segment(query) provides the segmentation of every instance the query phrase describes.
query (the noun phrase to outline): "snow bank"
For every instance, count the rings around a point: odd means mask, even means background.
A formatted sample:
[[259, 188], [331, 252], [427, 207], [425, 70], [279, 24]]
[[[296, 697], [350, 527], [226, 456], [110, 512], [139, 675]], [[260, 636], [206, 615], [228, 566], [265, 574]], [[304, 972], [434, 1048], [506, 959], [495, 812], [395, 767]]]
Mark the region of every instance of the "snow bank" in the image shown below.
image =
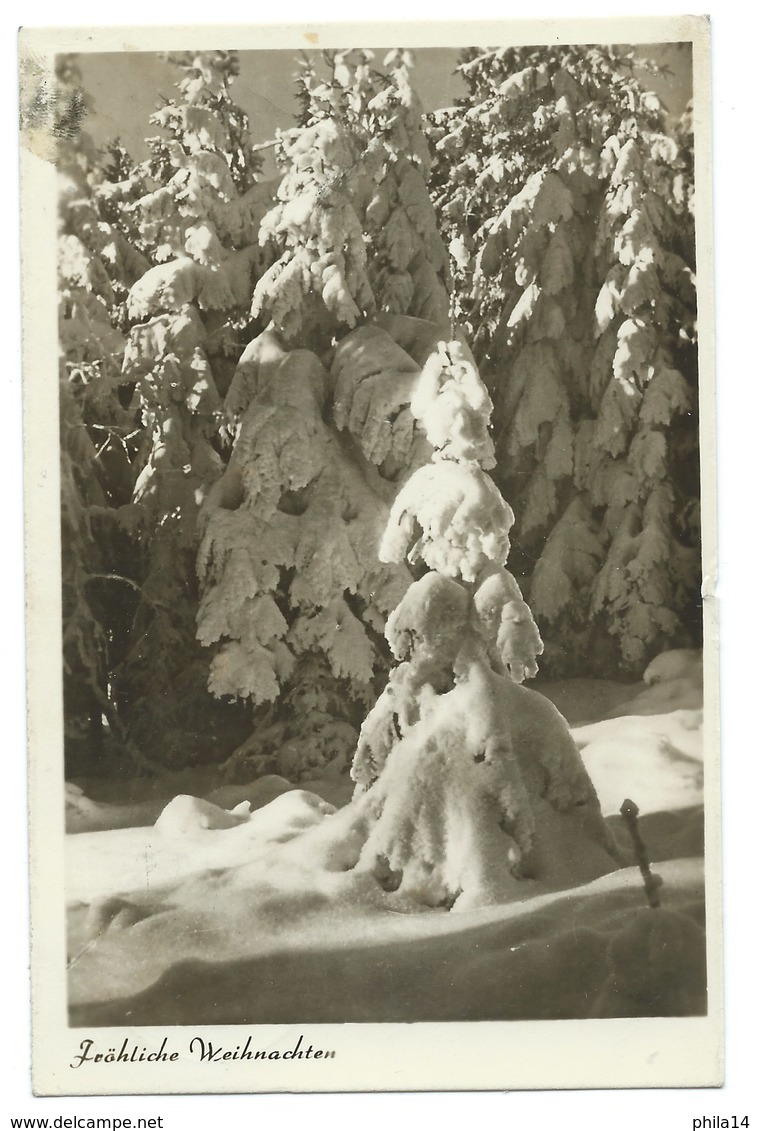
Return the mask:
[[703, 702], [703, 660], [701, 651], [686, 649], [677, 649], [660, 654], [645, 670], [643, 680], [646, 688], [629, 700], [619, 705], [615, 713], [619, 715], [644, 715], [675, 711], [681, 709], [700, 709]]
[[667, 714], [636, 717], [624, 716], [573, 729], [572, 733], [584, 763], [593, 781], [605, 816], [618, 812], [625, 797], [633, 798], [642, 813], [682, 809], [701, 804], [703, 795], [704, 759], [701, 710], [678, 710]]
[[[177, 891], [147, 917], [111, 927], [100, 939], [85, 945], [71, 971], [72, 1023], [78, 1025], [245, 1024], [553, 1019], [601, 1016], [696, 1014], [704, 1012], [704, 938], [699, 926], [702, 872], [698, 862], [674, 861], [659, 869], [664, 879], [668, 914], [680, 913], [675, 931], [642, 904], [641, 880], [636, 869], [617, 871], [572, 891], [450, 916], [442, 911], [419, 915], [395, 915], [382, 908], [359, 915], [313, 891], [309, 903], [283, 889], [273, 904], [262, 890], [229, 889], [220, 876], [210, 876], [197, 886], [194, 904]], [[635, 962], [631, 969], [634, 985], [618, 983], [622, 955], [635, 933], [661, 938], [659, 975], [646, 979]]]
[[313, 793], [295, 789], [285, 793], [253, 812], [243, 812], [249, 803], [244, 801], [231, 812], [200, 799], [180, 796], [168, 803], [152, 828], [119, 829], [105, 835], [99, 832], [83, 833], [67, 838], [66, 894], [71, 902], [90, 902], [114, 892], [120, 893], [130, 891], [142, 897], [171, 886], [190, 876], [202, 875], [210, 869], [238, 867], [258, 858], [265, 847], [286, 842], [320, 821], [335, 809]]
[[[73, 783], [65, 783], [66, 830], [69, 834], [111, 829], [142, 827], [154, 824], [170, 799], [186, 791], [194, 790], [198, 797], [229, 810], [243, 802], [248, 802], [252, 810], [262, 807], [281, 794], [295, 788], [288, 780], [278, 775], [265, 775], [249, 783], [212, 785], [218, 778], [219, 768], [203, 767], [168, 773], [161, 778], [132, 780], [120, 784], [88, 781], [85, 787], [95, 793], [106, 791], [106, 796], [128, 795], [130, 799], [117, 802], [88, 797], [83, 786]], [[316, 791], [328, 800], [337, 798], [344, 804], [350, 793], [349, 789], [340, 790], [340, 782], [321, 781]], [[306, 782], [304, 788], [314, 788]]]
[[[616, 718], [619, 700], [592, 687], [585, 696], [605, 703], [611, 717], [572, 731], [605, 814], [617, 815], [623, 797], [632, 797], [642, 812], [640, 824], [655, 870], [664, 880], [662, 909], [648, 909], [637, 868], [618, 868], [582, 827], [583, 807], [566, 816], [541, 797], [530, 806], [537, 838], [549, 851], [533, 860], [535, 875], [518, 881], [501, 862], [497, 873], [519, 886], [519, 893], [488, 888], [489, 876], [468, 877], [467, 838], [484, 834], [473, 788], [448, 791], [447, 810], [437, 814], [435, 788], [420, 799], [422, 818], [404, 833], [424, 840], [439, 821], [458, 830], [460, 850], [447, 859], [447, 883], [462, 882], [492, 901], [485, 907], [457, 900], [457, 914], [420, 902], [416, 874], [396, 886], [390, 858], [383, 873], [354, 806], [346, 808], [348, 778], [330, 778], [300, 791], [276, 776], [245, 786], [222, 786], [202, 800], [181, 794], [164, 805], [155, 826], [84, 832], [66, 837], [66, 892], [69, 909], [71, 1022], [86, 1025], [476, 1020], [700, 1014], [705, 1010], [701, 805], [702, 715], [694, 708]], [[84, 820], [124, 814], [130, 807], [91, 802], [75, 787], [67, 795]], [[697, 671], [671, 659], [668, 677], [641, 688], [659, 693], [686, 678], [693, 693]], [[451, 722], [468, 732], [485, 724], [459, 699], [449, 701]], [[524, 723], [521, 750], [536, 721], [523, 708], [513, 714]], [[474, 763], [449, 772], [494, 773], [494, 767]], [[150, 798], [132, 804], [132, 819], [158, 802]], [[370, 789], [363, 793], [366, 809], [382, 800]], [[542, 698], [511, 683], [515, 696]], [[454, 811], [459, 794], [474, 811]], [[414, 773], [397, 752], [398, 773]], [[497, 863], [490, 849], [479, 857]]]

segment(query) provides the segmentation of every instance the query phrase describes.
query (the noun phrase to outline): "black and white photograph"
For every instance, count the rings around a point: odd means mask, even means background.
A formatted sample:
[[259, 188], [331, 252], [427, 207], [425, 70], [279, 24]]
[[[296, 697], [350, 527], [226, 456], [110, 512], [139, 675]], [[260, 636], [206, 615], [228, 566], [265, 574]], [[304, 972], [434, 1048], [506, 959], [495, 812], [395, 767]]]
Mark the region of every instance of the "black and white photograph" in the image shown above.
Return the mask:
[[334, 25], [314, 31], [253, 28], [22, 31], [20, 49], [32, 938], [32, 1032], [35, 1091], [43, 1095], [614, 1087], [720, 1086], [723, 1013], [716, 555], [709, 20], [688, 18], [555, 23]]

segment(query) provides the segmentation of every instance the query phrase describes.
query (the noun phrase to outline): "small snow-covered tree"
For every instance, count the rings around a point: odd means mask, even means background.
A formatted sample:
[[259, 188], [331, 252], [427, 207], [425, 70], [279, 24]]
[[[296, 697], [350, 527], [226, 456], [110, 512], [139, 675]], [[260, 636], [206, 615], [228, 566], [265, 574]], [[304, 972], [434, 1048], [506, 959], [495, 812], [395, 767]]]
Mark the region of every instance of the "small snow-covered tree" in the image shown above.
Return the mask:
[[460, 341], [449, 341], [430, 354], [417, 383], [410, 408], [433, 449], [432, 458], [409, 477], [394, 502], [380, 550], [381, 558], [429, 570], [413, 582], [388, 620], [386, 636], [398, 665], [363, 725], [351, 772], [357, 784], [353, 803], [335, 817], [326, 833], [334, 862], [372, 872], [382, 887], [421, 904], [462, 908], [523, 897], [526, 882], [555, 887], [582, 882], [617, 867], [618, 853], [602, 819], [598, 801], [564, 720], [549, 701], [520, 685], [536, 672], [543, 643], [514, 577], [505, 569], [514, 515], [486, 471], [495, 464], [488, 425], [492, 404], [469, 351]]
[[600, 46], [468, 50], [459, 69], [470, 90], [457, 108], [434, 115], [436, 202], [452, 252], [456, 311], [470, 334], [473, 351], [494, 398], [498, 482], [518, 508], [516, 564], [540, 623], [551, 629], [553, 670], [568, 669], [580, 654], [607, 671], [611, 663], [639, 671], [658, 650], [698, 638], [699, 569], [695, 259], [687, 127], [671, 136], [660, 101], [637, 73], [633, 54]]

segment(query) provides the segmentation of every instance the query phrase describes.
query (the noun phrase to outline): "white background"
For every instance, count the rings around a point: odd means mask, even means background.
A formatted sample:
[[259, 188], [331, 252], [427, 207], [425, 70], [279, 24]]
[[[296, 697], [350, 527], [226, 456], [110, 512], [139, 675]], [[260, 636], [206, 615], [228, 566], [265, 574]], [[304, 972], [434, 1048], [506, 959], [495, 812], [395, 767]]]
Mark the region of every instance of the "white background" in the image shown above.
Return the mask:
[[[257, 22], [268, 17], [319, 22], [373, 17], [376, 11], [337, 0], [326, 0], [317, 8], [300, 0], [275, 9], [232, 0], [222, 8], [196, 2], [133, 0], [128, 8], [80, 0], [72, 10], [41, 0], [11, 1], [1, 16], [3, 177], [0, 228], [3, 256], [3, 348], [0, 382], [3, 409], [0, 477], [3, 551], [0, 555], [0, 687], [4, 717], [0, 737], [0, 821], [4, 836], [0, 937], [5, 944], [0, 962], [4, 983], [0, 1007], [0, 1129], [9, 1127], [10, 1116], [162, 1116], [166, 1131], [197, 1131], [208, 1126], [255, 1127], [276, 1121], [278, 1131], [302, 1127], [305, 1121], [328, 1122], [341, 1129], [361, 1124], [363, 1131], [421, 1120], [487, 1122], [490, 1131], [519, 1128], [648, 1129], [691, 1129], [694, 1117], [747, 1117], [757, 1131], [760, 1111], [756, 1098], [758, 997], [757, 980], [758, 827], [760, 819], [757, 657], [759, 595], [756, 573], [760, 407], [757, 337], [760, 330], [758, 139], [758, 87], [760, 40], [757, 13], [737, 0], [722, 0], [713, 12], [713, 68], [719, 499], [719, 567], [717, 591], [721, 606], [726, 984], [726, 1085], [720, 1090], [424, 1095], [34, 1098], [30, 1089], [25, 741], [24, 722], [21, 410], [16, 102], [16, 31], [19, 26]], [[427, 7], [422, 0], [385, 0], [376, 12], [376, 19], [532, 18], [684, 14], [683, 5], [652, 0], [639, 12], [614, 0], [575, 5], [540, 0], [520, 10], [489, 0], [469, 0], [464, 6], [443, 0]]]

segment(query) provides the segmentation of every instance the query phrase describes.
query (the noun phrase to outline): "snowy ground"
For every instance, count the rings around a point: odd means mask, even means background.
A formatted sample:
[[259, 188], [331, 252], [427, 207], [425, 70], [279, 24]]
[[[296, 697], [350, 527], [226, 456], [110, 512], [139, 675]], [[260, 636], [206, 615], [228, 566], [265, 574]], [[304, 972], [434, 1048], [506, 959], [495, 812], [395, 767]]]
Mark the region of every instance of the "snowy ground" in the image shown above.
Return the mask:
[[648, 908], [638, 868], [627, 866], [579, 886], [551, 892], [526, 879], [524, 899], [471, 910], [424, 909], [379, 886], [371, 875], [333, 866], [320, 846], [352, 790], [344, 777], [298, 785], [270, 776], [247, 785], [214, 787], [208, 773], [185, 773], [163, 786], [164, 795], [96, 800], [92, 782], [67, 787], [67, 879], [71, 1018], [73, 1025], [481, 1020], [699, 1014], [705, 1009], [702, 795], [702, 720], [699, 666], [685, 654], [653, 669], [650, 683], [629, 687], [592, 680], [537, 686], [563, 710], [618, 841], [630, 845], [618, 811], [625, 797], [639, 805], [641, 830], [663, 884], [661, 909]]

